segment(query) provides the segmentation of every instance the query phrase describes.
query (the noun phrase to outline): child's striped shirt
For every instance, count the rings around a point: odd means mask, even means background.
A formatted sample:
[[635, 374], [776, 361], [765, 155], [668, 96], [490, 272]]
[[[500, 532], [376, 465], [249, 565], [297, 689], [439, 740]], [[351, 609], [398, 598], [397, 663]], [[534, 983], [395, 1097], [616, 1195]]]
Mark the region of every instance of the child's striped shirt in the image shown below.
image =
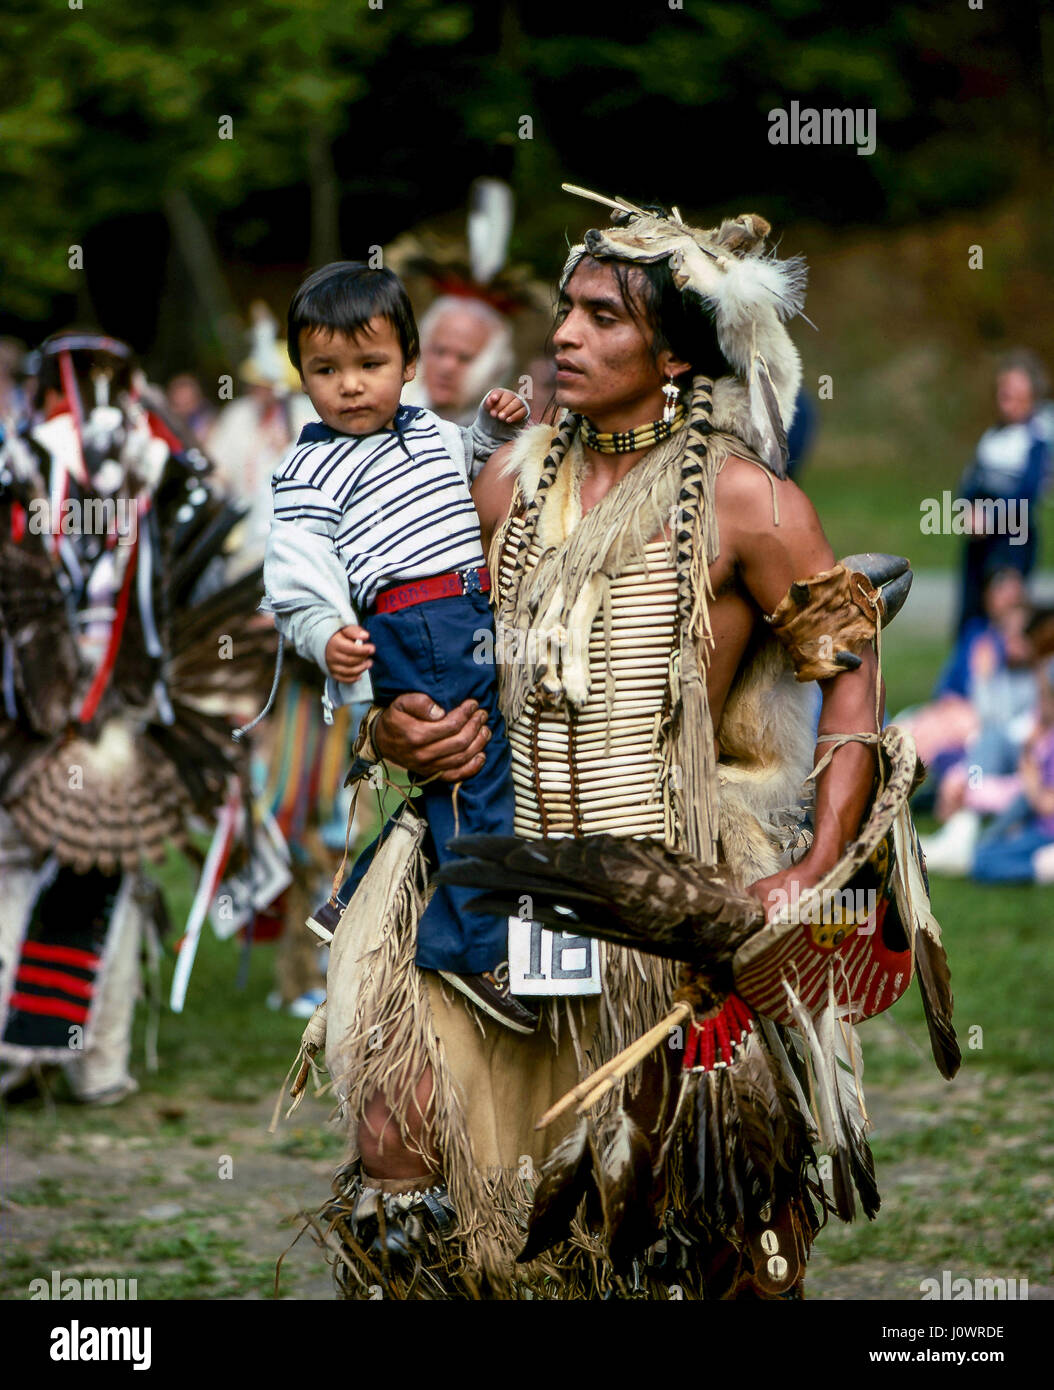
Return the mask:
[[399, 406], [393, 429], [361, 437], [341, 434], [320, 423], [308, 424], [287, 456], [277, 465], [272, 478], [275, 525], [295, 524], [331, 538], [348, 577], [352, 600], [361, 618], [380, 591], [403, 582], [484, 565], [478, 517], [470, 495], [466, 468], [458, 464], [444, 445], [435, 415], [421, 408]]

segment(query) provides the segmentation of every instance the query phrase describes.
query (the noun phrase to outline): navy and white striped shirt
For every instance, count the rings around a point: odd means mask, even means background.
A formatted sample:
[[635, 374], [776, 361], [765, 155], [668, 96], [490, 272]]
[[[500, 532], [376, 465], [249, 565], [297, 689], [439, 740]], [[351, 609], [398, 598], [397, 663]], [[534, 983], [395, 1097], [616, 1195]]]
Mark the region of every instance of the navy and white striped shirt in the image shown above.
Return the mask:
[[277, 466], [272, 477], [275, 525], [295, 524], [330, 538], [347, 574], [352, 600], [361, 617], [381, 590], [403, 582], [484, 565], [478, 517], [470, 495], [466, 471], [456, 463], [445, 446], [434, 414], [421, 408], [399, 406], [392, 429], [361, 437], [341, 434], [318, 422], [305, 426], [297, 443]]

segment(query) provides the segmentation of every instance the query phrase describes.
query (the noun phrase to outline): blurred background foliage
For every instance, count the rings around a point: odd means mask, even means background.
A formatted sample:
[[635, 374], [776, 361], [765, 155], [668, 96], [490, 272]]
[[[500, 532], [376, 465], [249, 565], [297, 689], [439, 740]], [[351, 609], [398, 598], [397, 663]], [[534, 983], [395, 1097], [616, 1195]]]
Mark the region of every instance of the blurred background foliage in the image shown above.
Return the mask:
[[[470, 180], [486, 172], [509, 178], [518, 200], [512, 255], [548, 282], [559, 268], [565, 243], [598, 217], [558, 190], [562, 179], [635, 199], [675, 202], [704, 224], [749, 207], [774, 223], [785, 252], [805, 252], [813, 268], [809, 311], [821, 334], [797, 324], [809, 386], [831, 373], [836, 393], [824, 403], [807, 489], [834, 502], [835, 548], [860, 549], [884, 496], [904, 483], [918, 496], [920, 461], [933, 487], [952, 486], [977, 434], [990, 420], [992, 353], [1023, 341], [1054, 362], [1049, 154], [1054, 15], [1037, 0], [972, 9], [968, 1], [839, 6], [832, 0], [769, 0], [766, 5], [638, 0], [631, 6], [556, 0], [266, 0], [210, 6], [185, 0], [144, 7], [126, 0], [2, 1], [5, 39], [0, 66], [0, 330], [32, 341], [77, 320], [130, 340], [156, 378], [190, 367], [212, 381], [244, 356], [245, 308], [261, 295], [280, 311], [305, 268], [340, 255], [358, 257], [421, 222], [460, 235]], [[804, 106], [875, 109], [878, 141], [869, 158], [851, 148], [770, 145], [768, 111], [797, 100]], [[925, 563], [944, 563], [957, 547], [957, 537], [927, 537]], [[920, 545], [915, 511], [901, 508], [914, 550]], [[69, 246], [83, 246], [84, 270], [69, 269]], [[984, 270], [968, 268], [972, 245], [983, 246]], [[856, 488], [844, 488], [845, 464], [856, 466]]]
[[[8, 326], [47, 324], [91, 310], [149, 354], [160, 334], [163, 288], [182, 273], [169, 259], [193, 259], [195, 238], [212, 239], [237, 295], [243, 276], [362, 250], [433, 214], [461, 213], [468, 182], [483, 171], [507, 174], [519, 194], [515, 254], [551, 274], [563, 234], [582, 217], [557, 191], [561, 177], [633, 196], [672, 198], [703, 213], [737, 204], [762, 206], [775, 225], [812, 220], [832, 228], [905, 225], [955, 209], [992, 203], [1037, 176], [1049, 133], [1043, 55], [1050, 56], [1054, 23], [1037, 0], [973, 10], [962, 4], [878, 3], [856, 10], [824, 0], [771, 0], [764, 7], [686, 0], [681, 10], [662, 0], [604, 6], [564, 0], [502, 0], [486, 4], [428, 0], [269, 0], [213, 6], [186, 0], [144, 7], [125, 0], [3, 1], [5, 43], [0, 62], [0, 252]], [[806, 106], [874, 107], [879, 147], [870, 158], [845, 149], [768, 144], [768, 111], [796, 99]], [[68, 246], [85, 246], [84, 274], [67, 268]], [[518, 138], [522, 114], [533, 119], [532, 139]], [[218, 138], [223, 116], [230, 117], [232, 139]]]

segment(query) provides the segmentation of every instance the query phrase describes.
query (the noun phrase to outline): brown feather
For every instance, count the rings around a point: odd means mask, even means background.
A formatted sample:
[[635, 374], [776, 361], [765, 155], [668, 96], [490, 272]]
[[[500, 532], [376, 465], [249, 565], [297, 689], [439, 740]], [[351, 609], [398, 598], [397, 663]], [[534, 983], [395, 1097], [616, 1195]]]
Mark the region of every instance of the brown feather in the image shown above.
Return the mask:
[[525, 1263], [536, 1258], [570, 1235], [570, 1228], [580, 1204], [591, 1186], [596, 1186], [593, 1174], [593, 1155], [588, 1139], [588, 1122], [583, 1118], [573, 1131], [556, 1148], [542, 1166], [539, 1181], [528, 1222], [527, 1241], [517, 1257], [517, 1263]]
[[565, 928], [576, 924], [591, 935], [668, 958], [708, 965], [730, 959], [739, 946], [764, 924], [764, 912], [758, 901], [739, 890], [720, 871], [704, 867], [690, 854], [669, 849], [661, 840], [594, 835], [581, 839], [558, 837], [527, 841], [516, 837], [463, 836], [452, 845], [465, 859], [443, 867], [438, 881], [486, 889], [486, 908], [517, 915], [522, 895], [530, 896], [532, 919]]
[[729, 1072], [734, 1102], [738, 1113], [744, 1173], [741, 1183], [748, 1197], [751, 1210], [755, 1211], [771, 1199], [776, 1156], [784, 1147], [788, 1129], [768, 1056], [755, 1036], [751, 1035], [747, 1043], [739, 1052]]
[[917, 932], [915, 942], [917, 976], [933, 1054], [938, 1070], [945, 1079], [950, 1080], [955, 1076], [961, 1064], [961, 1053], [952, 1023], [953, 1003], [948, 962], [943, 946], [934, 942], [923, 928]]
[[658, 1238], [660, 1229], [655, 1204], [656, 1186], [653, 1174], [651, 1148], [643, 1131], [624, 1110], [620, 1110], [615, 1119], [609, 1140], [604, 1150], [598, 1176], [606, 1221], [606, 1236], [609, 1258], [617, 1274], [625, 1271], [634, 1259]]
[[157, 860], [164, 856], [166, 840], [180, 837], [182, 822], [190, 807], [176, 767], [158, 754], [139, 736], [111, 751], [110, 742], [95, 743], [79, 738], [54, 746], [24, 765], [11, 785], [6, 809], [28, 842], [41, 854], [57, 852], [80, 873], [96, 865], [103, 873], [137, 869], [143, 857]]

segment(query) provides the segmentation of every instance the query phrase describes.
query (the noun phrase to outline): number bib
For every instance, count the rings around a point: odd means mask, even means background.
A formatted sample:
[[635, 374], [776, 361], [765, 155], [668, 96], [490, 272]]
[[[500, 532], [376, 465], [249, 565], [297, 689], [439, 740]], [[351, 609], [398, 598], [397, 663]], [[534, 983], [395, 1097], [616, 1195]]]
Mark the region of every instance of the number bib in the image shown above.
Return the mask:
[[509, 917], [509, 971], [510, 991], [513, 995], [534, 996], [595, 996], [601, 993], [599, 941], [573, 933], [547, 930], [537, 923], [518, 917]]

